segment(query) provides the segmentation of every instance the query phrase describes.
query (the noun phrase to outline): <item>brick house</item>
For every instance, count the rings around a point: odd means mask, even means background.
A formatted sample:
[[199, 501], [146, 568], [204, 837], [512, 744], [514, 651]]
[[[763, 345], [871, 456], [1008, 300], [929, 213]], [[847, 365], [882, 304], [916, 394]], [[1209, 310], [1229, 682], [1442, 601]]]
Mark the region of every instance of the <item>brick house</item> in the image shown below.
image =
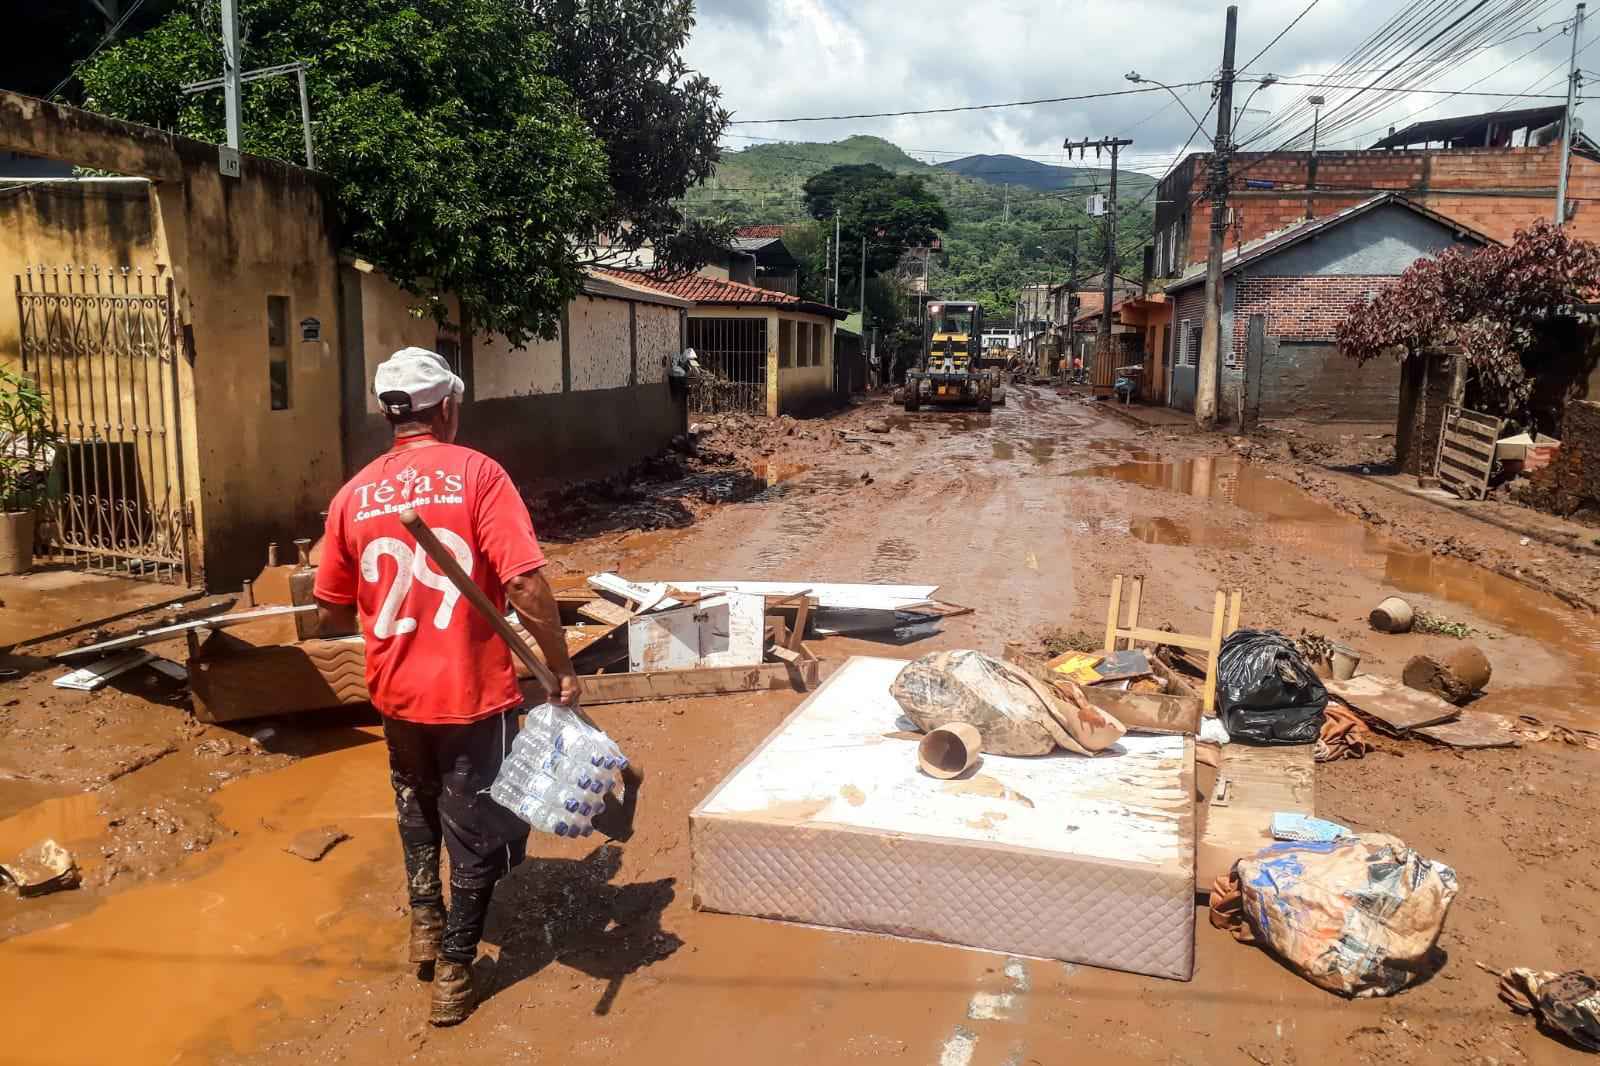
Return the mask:
[[[1480, 247], [1493, 241], [1485, 234], [1393, 193], [1374, 196], [1329, 216], [1300, 222], [1229, 252], [1223, 261], [1223, 360], [1218, 412], [1226, 419], [1238, 418], [1242, 399], [1256, 417], [1311, 417], [1339, 421], [1383, 421], [1394, 417], [1400, 389], [1399, 364], [1383, 360], [1360, 367], [1338, 352], [1334, 330], [1350, 304], [1392, 284], [1416, 259], [1457, 246]], [[1192, 411], [1204, 308], [1205, 270], [1202, 262], [1166, 288], [1172, 307], [1172, 356], [1165, 395], [1170, 406]], [[1249, 337], [1253, 321], [1262, 334], [1259, 360], [1249, 358]]]
[[[1561, 149], [1559, 129], [1565, 107], [1558, 105], [1421, 122], [1386, 137], [1371, 149], [1347, 151], [1235, 153], [1230, 174], [1228, 246], [1244, 245], [1306, 219], [1327, 216], [1386, 192], [1400, 193], [1412, 202], [1504, 243], [1533, 221], [1553, 219]], [[1206, 190], [1211, 157], [1207, 152], [1189, 155], [1159, 184], [1155, 222], [1156, 274], [1165, 278], [1180, 275], [1207, 256], [1211, 212]], [[1569, 231], [1585, 240], [1600, 240], [1600, 151], [1584, 135], [1575, 136], [1569, 168]]]

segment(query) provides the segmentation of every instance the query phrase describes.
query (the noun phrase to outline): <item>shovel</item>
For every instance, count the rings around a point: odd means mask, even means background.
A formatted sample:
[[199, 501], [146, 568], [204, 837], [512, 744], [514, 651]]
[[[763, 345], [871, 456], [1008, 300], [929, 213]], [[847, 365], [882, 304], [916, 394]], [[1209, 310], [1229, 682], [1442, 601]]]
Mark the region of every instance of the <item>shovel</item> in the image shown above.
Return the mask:
[[[490, 626], [544, 689], [549, 699], [560, 693], [559, 683], [550, 669], [495, 607], [484, 592], [462, 569], [454, 554], [441, 543], [419, 513], [414, 509], [401, 513], [401, 522], [432, 561]], [[622, 774], [625, 791], [621, 808], [609, 806], [600, 817], [607, 819], [608, 825], [595, 827], [614, 839], [625, 840], [631, 835], [638, 790], [644, 778], [643, 768], [631, 762]], [[603, 732], [575, 701], [569, 708], [589, 726]], [[607, 818], [613, 810], [619, 813], [613, 818]]]

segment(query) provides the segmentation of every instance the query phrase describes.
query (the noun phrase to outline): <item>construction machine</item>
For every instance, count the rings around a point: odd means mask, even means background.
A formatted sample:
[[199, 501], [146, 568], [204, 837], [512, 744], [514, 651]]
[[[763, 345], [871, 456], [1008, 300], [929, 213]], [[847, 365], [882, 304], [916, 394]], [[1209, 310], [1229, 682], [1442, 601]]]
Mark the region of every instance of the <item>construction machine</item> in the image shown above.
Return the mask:
[[920, 365], [908, 372], [904, 394], [904, 406], [907, 411], [916, 411], [923, 402], [950, 404], [975, 404], [979, 411], [988, 411], [993, 403], [1004, 403], [1004, 387], [1001, 371], [986, 366], [981, 344], [983, 311], [979, 303], [964, 301], [936, 301], [928, 304]]

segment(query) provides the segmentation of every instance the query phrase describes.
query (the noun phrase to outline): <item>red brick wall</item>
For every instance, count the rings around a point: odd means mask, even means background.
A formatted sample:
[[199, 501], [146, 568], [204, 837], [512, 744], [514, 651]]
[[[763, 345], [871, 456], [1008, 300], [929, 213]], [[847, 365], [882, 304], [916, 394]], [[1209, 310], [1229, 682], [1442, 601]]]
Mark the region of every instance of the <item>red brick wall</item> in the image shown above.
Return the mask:
[[[1501, 241], [1510, 241], [1517, 230], [1553, 216], [1560, 147], [1556, 145], [1511, 149], [1326, 152], [1319, 154], [1316, 194], [1311, 199], [1311, 215], [1321, 218], [1386, 191], [1400, 191], [1417, 203]], [[1257, 156], [1246, 153], [1237, 157], [1228, 200], [1236, 215], [1225, 240], [1230, 249], [1304, 220], [1308, 215], [1309, 152]], [[1569, 197], [1578, 205], [1570, 230], [1583, 239], [1600, 241], [1600, 164], [1574, 154], [1569, 175]], [[1163, 239], [1168, 225], [1180, 216], [1187, 202], [1203, 196], [1209, 161], [1202, 154], [1189, 172], [1194, 178], [1187, 188], [1163, 186], [1162, 198], [1181, 201], [1158, 208], [1157, 237]], [[1190, 206], [1187, 242], [1181, 256], [1187, 265], [1204, 261], [1208, 249], [1210, 205], [1203, 200]], [[1247, 189], [1246, 181], [1272, 181], [1274, 189]]]
[[1239, 285], [1233, 324], [1233, 348], [1236, 365], [1242, 365], [1246, 349], [1249, 317], [1256, 314], [1266, 315], [1266, 336], [1290, 339], [1333, 341], [1338, 324], [1351, 303], [1364, 298], [1368, 292], [1382, 290], [1399, 280], [1392, 276], [1286, 277], [1253, 277], [1247, 273]]
[[1288, 277], [1254, 277], [1247, 275], [1240, 280], [1233, 322], [1233, 352], [1237, 365], [1244, 366], [1250, 317], [1264, 315], [1268, 350], [1261, 382], [1250, 385], [1251, 402], [1260, 402], [1259, 417], [1311, 417], [1350, 421], [1386, 420], [1396, 415], [1400, 373], [1395, 361], [1379, 361], [1360, 366], [1336, 350], [1336, 328], [1351, 303], [1395, 283], [1393, 276]]

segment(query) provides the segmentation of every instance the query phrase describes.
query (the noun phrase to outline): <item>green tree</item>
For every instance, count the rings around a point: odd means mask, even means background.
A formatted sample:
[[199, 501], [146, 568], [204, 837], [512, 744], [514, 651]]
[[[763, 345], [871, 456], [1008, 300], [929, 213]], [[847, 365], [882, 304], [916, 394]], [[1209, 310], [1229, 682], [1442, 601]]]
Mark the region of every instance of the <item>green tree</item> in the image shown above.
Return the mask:
[[819, 221], [839, 217], [841, 228], [841, 304], [851, 306], [860, 302], [858, 293], [862, 261], [862, 240], [866, 241], [866, 271], [869, 278], [894, 269], [907, 249], [929, 245], [951, 222], [938, 196], [929, 190], [922, 177], [912, 174], [897, 174], [871, 163], [836, 166], [807, 180], [803, 187], [808, 212]]
[[691, 271], [704, 264], [712, 249], [724, 247], [731, 234], [730, 225], [686, 219], [677, 202], [713, 174], [719, 155], [718, 143], [731, 115], [720, 103], [720, 90], [704, 75], [690, 70], [681, 56], [695, 22], [693, 0], [527, 0], [536, 26], [551, 39], [547, 70], [567, 84], [589, 126], [605, 147], [613, 199], [600, 231], [607, 247], [632, 251], [651, 244], [657, 265], [668, 272]]
[[[307, 61], [318, 166], [333, 178], [343, 241], [440, 315], [442, 294], [455, 293], [473, 327], [501, 332], [517, 343], [533, 335], [553, 336], [561, 309], [579, 288], [584, 258], [576, 243], [615, 230], [624, 201], [647, 202], [658, 175], [613, 192], [605, 145], [559, 72], [568, 64], [530, 9], [496, 0], [241, 0], [241, 20], [248, 66]], [[179, 84], [215, 75], [220, 64], [220, 29], [214, 0], [182, 0], [180, 8], [146, 33], [106, 49], [79, 70], [88, 107], [214, 142], [223, 137], [223, 103], [220, 92], [183, 96]], [[245, 151], [299, 162], [303, 151], [297, 94], [292, 79], [269, 79], [246, 86], [243, 119]], [[608, 113], [621, 116], [646, 105], [619, 99]], [[604, 97], [602, 77], [583, 88]]]

